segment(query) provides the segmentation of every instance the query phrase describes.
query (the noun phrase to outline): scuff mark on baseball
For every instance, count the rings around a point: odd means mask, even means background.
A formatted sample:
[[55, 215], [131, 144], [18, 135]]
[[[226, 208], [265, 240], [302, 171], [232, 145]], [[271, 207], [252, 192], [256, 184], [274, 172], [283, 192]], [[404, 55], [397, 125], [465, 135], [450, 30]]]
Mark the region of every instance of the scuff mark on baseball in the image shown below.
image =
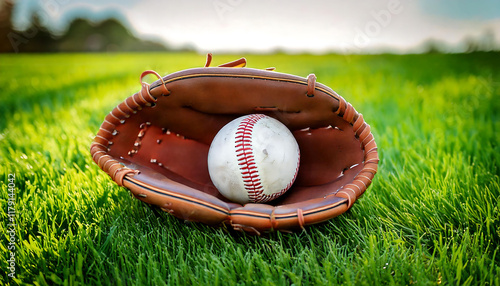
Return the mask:
[[268, 202], [284, 194], [292, 185], [296, 178], [300, 163], [300, 151], [297, 142], [289, 129], [281, 122], [271, 117], [261, 114], [250, 114], [233, 120], [223, 127], [217, 134], [211, 144], [208, 155], [208, 167], [211, 180], [220, 193], [229, 200], [243, 204], [251, 202], [256, 203]]

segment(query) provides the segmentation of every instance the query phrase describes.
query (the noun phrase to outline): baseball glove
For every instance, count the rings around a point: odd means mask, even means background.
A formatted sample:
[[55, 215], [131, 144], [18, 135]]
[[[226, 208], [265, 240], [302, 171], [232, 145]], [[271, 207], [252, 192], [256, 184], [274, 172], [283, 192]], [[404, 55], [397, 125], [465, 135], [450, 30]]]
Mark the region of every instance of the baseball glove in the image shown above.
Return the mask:
[[[209, 53], [205, 67], [184, 70], [162, 77], [153, 71], [145, 71], [140, 78], [142, 87], [139, 92], [125, 99], [106, 116], [90, 148], [93, 161], [119, 185], [128, 188], [135, 197], [149, 204], [155, 205], [181, 219], [215, 225], [226, 223], [235, 229], [256, 233], [274, 230], [293, 231], [308, 225], [326, 221], [347, 211], [370, 184], [377, 171], [378, 161], [377, 147], [369, 126], [354, 108], [330, 88], [317, 82], [314, 73], [305, 78], [273, 71], [247, 68], [245, 58], [216, 67], [209, 67], [212, 57]], [[294, 184], [283, 196], [266, 204], [250, 203], [242, 205], [228, 201], [216, 189], [210, 179], [207, 164], [207, 157], [210, 145], [217, 132], [230, 121], [243, 115], [256, 113], [267, 115], [279, 120], [291, 130], [299, 145], [301, 154], [300, 168]], [[150, 85], [141, 81], [146, 74], [155, 74], [159, 79]]]

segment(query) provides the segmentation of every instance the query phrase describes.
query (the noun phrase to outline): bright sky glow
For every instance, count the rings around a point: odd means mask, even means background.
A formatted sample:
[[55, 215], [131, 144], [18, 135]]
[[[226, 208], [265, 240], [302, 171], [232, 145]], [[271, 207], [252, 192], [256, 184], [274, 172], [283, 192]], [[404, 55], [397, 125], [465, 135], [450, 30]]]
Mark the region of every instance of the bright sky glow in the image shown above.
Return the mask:
[[82, 16], [98, 20], [111, 15], [123, 18], [137, 34], [162, 40], [174, 47], [191, 46], [202, 52], [266, 52], [278, 49], [293, 52], [308, 52], [319, 53], [329, 51], [352, 52], [370, 52], [384, 50], [399, 52], [413, 51], [425, 41], [432, 38], [448, 44], [451, 50], [460, 49], [460, 45], [466, 37], [480, 38], [486, 35], [493, 36], [497, 43], [500, 42], [500, 0], [379, 0], [373, 1], [351, 0], [326, 0], [304, 1], [282, 0], [190, 0], [177, 1], [133, 0], [95, 0], [83, 1], [61, 0], [19, 0], [15, 13], [15, 23], [18, 28], [26, 26], [27, 16], [32, 9], [39, 10], [43, 21], [56, 30], [64, 30], [70, 20], [77, 16]]

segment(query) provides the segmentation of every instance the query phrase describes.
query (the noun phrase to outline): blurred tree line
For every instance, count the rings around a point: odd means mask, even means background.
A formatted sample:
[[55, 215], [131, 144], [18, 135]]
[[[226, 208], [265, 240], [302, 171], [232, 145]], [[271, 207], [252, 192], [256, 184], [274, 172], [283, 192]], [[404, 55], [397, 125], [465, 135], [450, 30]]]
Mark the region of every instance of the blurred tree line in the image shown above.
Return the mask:
[[[165, 51], [173, 49], [163, 43], [141, 39], [137, 37], [127, 29], [125, 25], [115, 18], [111, 18], [97, 23], [84, 18], [74, 19], [63, 34], [55, 34], [42, 24], [40, 16], [35, 12], [31, 15], [30, 26], [21, 32], [13, 27], [12, 16], [15, 4], [14, 0], [0, 0], [0, 53], [21, 52], [95, 52], [118, 51]], [[493, 51], [500, 49], [495, 39], [495, 33], [491, 30], [485, 30], [482, 35], [475, 37], [469, 36], [464, 39], [462, 43], [455, 47], [449, 45], [437, 39], [429, 39], [419, 46], [416, 51], [426, 53], [460, 52]], [[180, 50], [194, 50], [188, 46]]]
[[119, 51], [165, 51], [169, 48], [159, 42], [144, 40], [135, 36], [117, 19], [111, 18], [95, 23], [87, 19], [81, 18], [74, 19], [69, 25], [66, 31], [60, 35], [56, 35], [43, 25], [39, 15], [35, 13], [31, 16], [30, 27], [22, 31], [15, 30], [12, 21], [12, 13], [14, 9], [14, 2], [11, 0], [0, 0], [0, 53], [19, 52], [92, 52]]

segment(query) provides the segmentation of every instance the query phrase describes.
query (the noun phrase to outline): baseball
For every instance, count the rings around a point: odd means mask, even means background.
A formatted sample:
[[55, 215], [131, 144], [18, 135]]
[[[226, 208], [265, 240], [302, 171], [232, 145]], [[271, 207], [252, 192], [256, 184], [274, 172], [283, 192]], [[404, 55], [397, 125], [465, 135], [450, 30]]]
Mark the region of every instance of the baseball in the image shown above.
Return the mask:
[[211, 144], [208, 155], [208, 167], [211, 180], [222, 195], [232, 201], [244, 204], [250, 202], [257, 203], [268, 202], [282, 195], [291, 187], [297, 175], [300, 161], [300, 152], [297, 142], [288, 128], [278, 120], [262, 114], [252, 114], [237, 118], [225, 125], [217, 134]]

